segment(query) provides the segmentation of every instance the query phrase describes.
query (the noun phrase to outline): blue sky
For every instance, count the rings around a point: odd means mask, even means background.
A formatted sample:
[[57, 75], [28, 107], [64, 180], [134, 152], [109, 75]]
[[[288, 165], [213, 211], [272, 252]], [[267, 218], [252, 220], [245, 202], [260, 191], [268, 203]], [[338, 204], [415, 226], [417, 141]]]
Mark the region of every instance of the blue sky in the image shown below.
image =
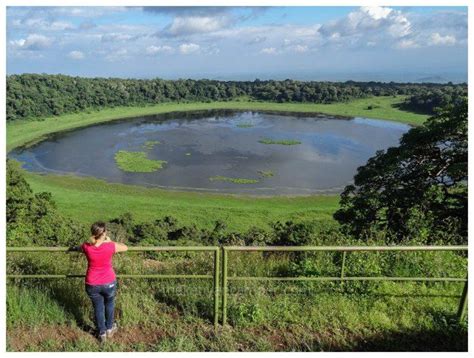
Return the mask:
[[463, 81], [467, 79], [467, 7], [168, 7], [7, 7], [7, 73], [59, 73], [82, 76], [125, 77], [148, 78], [154, 77], [171, 78], [253, 79], [258, 78], [324, 80], [355, 80], [412, 81], [426, 77], [439, 76], [446, 80]]

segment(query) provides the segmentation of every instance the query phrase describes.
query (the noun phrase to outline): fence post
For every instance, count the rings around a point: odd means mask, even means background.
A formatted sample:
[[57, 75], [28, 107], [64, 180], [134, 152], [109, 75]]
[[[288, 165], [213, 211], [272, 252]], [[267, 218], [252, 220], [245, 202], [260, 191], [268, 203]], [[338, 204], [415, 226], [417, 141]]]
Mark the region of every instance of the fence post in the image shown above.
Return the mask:
[[465, 315], [466, 310], [467, 306], [468, 286], [467, 275], [466, 277], [466, 281], [463, 290], [459, 305], [457, 315], [459, 324], [460, 323], [461, 323]]
[[217, 332], [218, 327], [219, 313], [219, 289], [220, 285], [219, 278], [219, 271], [220, 267], [219, 266], [220, 249], [221, 248], [217, 247], [214, 252], [214, 328]]
[[342, 279], [344, 278], [345, 264], [346, 260], [346, 256], [347, 252], [345, 251], [343, 251], [343, 255], [342, 259], [341, 270], [340, 276], [341, 280], [341, 287], [342, 287], [344, 283]]
[[228, 253], [225, 247], [222, 247], [223, 258], [222, 265], [222, 323], [223, 327], [226, 323], [227, 315], [227, 270], [228, 257]]

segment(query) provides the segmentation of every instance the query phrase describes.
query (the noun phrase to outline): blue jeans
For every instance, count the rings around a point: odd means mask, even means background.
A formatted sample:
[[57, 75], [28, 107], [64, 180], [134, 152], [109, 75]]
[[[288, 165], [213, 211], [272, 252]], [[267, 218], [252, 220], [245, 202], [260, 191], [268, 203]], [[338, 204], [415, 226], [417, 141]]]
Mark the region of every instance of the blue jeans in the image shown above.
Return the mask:
[[114, 311], [117, 282], [115, 281], [111, 283], [102, 285], [86, 285], [85, 289], [93, 304], [96, 325], [99, 335], [105, 334], [107, 329], [111, 329], [114, 322]]

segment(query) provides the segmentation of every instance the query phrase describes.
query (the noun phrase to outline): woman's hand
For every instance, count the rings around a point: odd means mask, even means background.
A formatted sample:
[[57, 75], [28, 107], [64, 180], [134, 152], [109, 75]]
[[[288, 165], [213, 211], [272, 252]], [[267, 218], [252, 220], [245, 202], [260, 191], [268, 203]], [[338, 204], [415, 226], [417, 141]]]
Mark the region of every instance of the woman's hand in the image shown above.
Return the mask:
[[76, 246], [73, 246], [69, 247], [67, 251], [70, 252], [82, 252], [82, 246], [80, 245]]

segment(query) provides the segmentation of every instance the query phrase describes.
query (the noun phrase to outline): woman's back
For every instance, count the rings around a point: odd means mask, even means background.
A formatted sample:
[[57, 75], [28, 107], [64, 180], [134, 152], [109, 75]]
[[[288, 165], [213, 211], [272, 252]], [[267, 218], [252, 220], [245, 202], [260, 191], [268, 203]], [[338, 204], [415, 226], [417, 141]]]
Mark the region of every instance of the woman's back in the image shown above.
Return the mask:
[[82, 245], [82, 249], [87, 258], [88, 264], [85, 283], [89, 285], [101, 285], [111, 283], [116, 279], [112, 264], [112, 258], [116, 251], [115, 242], [104, 242], [98, 246], [90, 243], [86, 243]]

